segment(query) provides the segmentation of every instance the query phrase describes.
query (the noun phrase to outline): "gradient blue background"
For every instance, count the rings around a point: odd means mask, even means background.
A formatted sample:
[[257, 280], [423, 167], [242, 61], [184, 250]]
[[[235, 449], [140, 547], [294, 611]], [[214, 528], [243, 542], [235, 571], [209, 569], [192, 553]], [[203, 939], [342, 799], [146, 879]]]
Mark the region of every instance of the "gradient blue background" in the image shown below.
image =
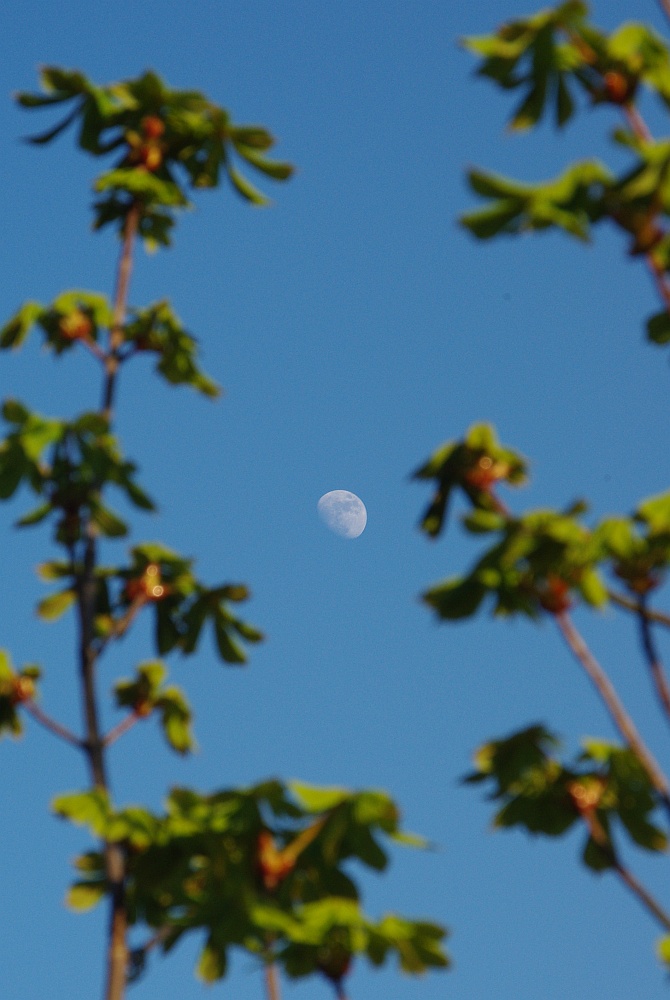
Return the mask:
[[[118, 401], [118, 426], [126, 451], [141, 464], [141, 483], [160, 500], [159, 517], [135, 516], [132, 540], [158, 539], [197, 560], [205, 581], [246, 580], [254, 592], [246, 615], [269, 636], [244, 671], [220, 667], [208, 636], [196, 657], [171, 661], [173, 679], [187, 688], [194, 706], [200, 754], [176, 760], [148, 723], [125, 737], [111, 755], [115, 799], [159, 805], [168, 786], [184, 782], [208, 790], [277, 775], [318, 783], [386, 787], [402, 805], [407, 826], [441, 845], [433, 854], [395, 850], [388, 874], [363, 877], [367, 910], [430, 917], [449, 925], [453, 971], [416, 980], [356, 966], [350, 998], [537, 1000], [663, 998], [668, 984], [652, 953], [658, 930], [612, 877], [593, 877], [577, 865], [582, 833], [555, 842], [489, 831], [490, 810], [479, 791], [457, 785], [477, 743], [540, 719], [562, 734], [573, 749], [581, 735], [614, 735], [599, 703], [551, 627], [488, 622], [438, 627], [417, 599], [423, 587], [466, 566], [477, 550], [453, 525], [446, 539], [431, 545], [415, 528], [428, 491], [407, 478], [436, 446], [482, 418], [497, 423], [502, 439], [532, 458], [533, 481], [514, 504], [557, 506], [586, 495], [597, 514], [626, 510], [669, 484], [665, 433], [670, 372], [664, 353], [643, 343], [642, 319], [659, 307], [642, 265], [627, 258], [619, 234], [603, 230], [589, 249], [556, 235], [478, 246], [453, 221], [472, 201], [462, 177], [469, 162], [537, 181], [575, 157], [598, 155], [623, 165], [602, 138], [614, 119], [603, 109], [588, 112], [563, 136], [546, 126], [527, 138], [504, 134], [510, 106], [496, 90], [471, 78], [472, 59], [456, 46], [460, 35], [485, 32], [534, 6], [494, 0], [473, 4], [376, 2], [120, 2], [27, 0], [3, 15], [4, 56], [0, 68], [0, 184], [4, 196], [0, 314], [8, 317], [26, 297], [46, 302], [67, 287], [110, 291], [118, 246], [110, 234], [91, 235], [88, 185], [98, 165], [72, 148], [70, 136], [41, 151], [17, 141], [53, 118], [13, 107], [10, 91], [35, 88], [37, 63], [79, 67], [99, 81], [130, 77], [151, 66], [176, 87], [198, 88], [229, 108], [237, 121], [265, 123], [279, 138], [278, 153], [299, 167], [291, 183], [271, 186], [275, 207], [253, 210], [227, 190], [198, 195], [196, 210], [182, 217], [173, 251], [137, 258], [130, 298], [137, 306], [168, 295], [187, 326], [201, 339], [205, 368], [225, 385], [226, 396], [215, 404], [155, 380], [147, 361], [124, 370]], [[50, 796], [86, 785], [84, 762], [29, 721], [23, 741], [2, 743], [0, 850], [2, 995], [12, 1000], [100, 996], [105, 912], [77, 916], [62, 908], [71, 858], [90, 843], [86, 834], [49, 816]], [[43, 626], [29, 610], [45, 592], [33, 568], [52, 553], [45, 530], [13, 532], [12, 521], [31, 504], [24, 495], [1, 509], [0, 642], [18, 663], [37, 660], [44, 666], [43, 705], [74, 728], [80, 727], [71, 621]], [[71, 414], [99, 403], [100, 379], [93, 360], [82, 352], [54, 364], [34, 340], [23, 353], [0, 358], [0, 390], [50, 414]], [[649, 691], [631, 623], [611, 614], [577, 617], [662, 762], [668, 760], [668, 736]], [[204, 991], [191, 974], [199, 943], [193, 938], [165, 960], [156, 957], [132, 997], [197, 999]], [[356, 542], [331, 535], [315, 514], [318, 497], [336, 487], [359, 493], [368, 508], [368, 528]], [[101, 665], [102, 690], [151, 653], [146, 621]], [[212, 994], [246, 1000], [263, 995], [259, 971], [242, 955]], [[607, 28], [633, 16], [664, 26], [654, 3], [596, 2], [596, 18]], [[663, 898], [666, 862], [635, 855], [628, 859]], [[330, 997], [327, 983], [305, 981], [284, 985], [285, 998]]]

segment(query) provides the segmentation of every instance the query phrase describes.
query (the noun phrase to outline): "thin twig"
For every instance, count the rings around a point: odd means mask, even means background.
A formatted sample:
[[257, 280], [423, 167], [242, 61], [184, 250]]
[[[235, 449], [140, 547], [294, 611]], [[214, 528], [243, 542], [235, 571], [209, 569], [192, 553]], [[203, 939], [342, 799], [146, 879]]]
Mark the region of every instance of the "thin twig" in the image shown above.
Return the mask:
[[34, 700], [30, 699], [22, 703], [25, 710], [39, 723], [45, 728], [65, 741], [77, 748], [82, 749], [84, 745], [82, 740], [64, 726], [59, 723], [48, 715], [36, 704]]
[[129, 284], [132, 267], [132, 251], [139, 224], [141, 207], [136, 201], [130, 209], [126, 218], [123, 231], [123, 244], [118, 268], [114, 301], [112, 325], [110, 331], [109, 348], [106, 358], [106, 369], [107, 373], [104, 390], [102, 407], [104, 415], [109, 419], [112, 411], [116, 379], [119, 363], [118, 351], [123, 342], [123, 328], [126, 314]]
[[109, 747], [134, 726], [139, 721], [140, 717], [138, 713], [134, 711], [130, 713], [114, 727], [104, 736], [102, 742], [105, 747]]
[[[664, 304], [666, 310], [670, 315], [670, 289], [664, 269], [656, 259], [653, 250], [645, 254], [645, 260], [654, 280], [659, 294]], [[652, 134], [634, 103], [629, 103], [622, 106], [624, 116], [634, 134], [643, 142], [651, 142], [653, 138]], [[663, 7], [670, 16], [670, 0], [660, 0]]]
[[140, 593], [133, 601], [122, 617], [116, 620], [109, 633], [99, 640], [97, 648], [99, 654], [103, 651], [109, 641], [122, 637], [130, 626], [135, 617], [144, 605], [148, 603], [148, 598], [146, 594]]
[[634, 134], [643, 141], [648, 142], [652, 140], [652, 135], [649, 129], [635, 104], [630, 103], [622, 106], [623, 113]]
[[649, 608], [645, 605], [644, 610], [641, 612], [638, 602], [619, 593], [608, 589], [607, 593], [609, 598], [613, 603], [622, 608], [636, 614], [643, 614], [646, 619], [650, 622], [655, 622], [670, 628], [670, 614], [662, 612]]
[[644, 906], [666, 930], [670, 931], [670, 917], [631, 871], [622, 864], [611, 840], [598, 818], [594, 809], [589, 809], [582, 812], [582, 817], [589, 831], [591, 837], [608, 857], [613, 869], [628, 888]]
[[657, 693], [658, 698], [666, 715], [670, 718], [670, 690], [661, 659], [654, 641], [650, 622], [645, 612], [645, 601], [641, 596], [638, 607], [638, 619], [640, 626], [642, 645]]
[[591, 680], [623, 738], [639, 759], [647, 774], [652, 785], [658, 793], [669, 816], [670, 814], [670, 787], [663, 772], [650, 751], [646, 746], [607, 675], [591, 653], [583, 639], [573, 624], [567, 612], [561, 612], [555, 616], [559, 628], [568, 646]]
[[87, 338], [83, 338], [78, 341], [89, 350], [94, 356], [98, 360], [104, 364], [106, 362], [107, 356], [96, 341]]
[[654, 256], [653, 252], [645, 254], [645, 259], [653, 277], [659, 294], [662, 299], [666, 309], [670, 314], [670, 286], [668, 285], [665, 273], [662, 267]]
[[659, 0], [659, 3], [663, 11], [670, 21], [670, 0]]
[[670, 917], [661, 907], [654, 898], [631, 872], [618, 861], [615, 865], [615, 870], [622, 880], [633, 893], [667, 931], [670, 931]]
[[269, 963], [265, 965], [265, 980], [268, 1000], [281, 1000], [280, 988], [277, 967], [275, 963]]

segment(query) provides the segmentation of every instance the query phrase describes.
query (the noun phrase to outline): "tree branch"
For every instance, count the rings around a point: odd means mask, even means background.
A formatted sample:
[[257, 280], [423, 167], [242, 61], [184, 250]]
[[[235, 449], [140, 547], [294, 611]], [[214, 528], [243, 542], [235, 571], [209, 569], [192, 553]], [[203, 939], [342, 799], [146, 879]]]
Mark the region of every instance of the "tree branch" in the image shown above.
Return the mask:
[[617, 861], [615, 864], [615, 870], [621, 879], [642, 904], [656, 919], [667, 931], [670, 931], [670, 916], [661, 907], [654, 898], [630, 871]]
[[[95, 682], [95, 668], [98, 655], [94, 625], [97, 591], [96, 568], [96, 535], [91, 522], [86, 525], [84, 540], [84, 560], [76, 578], [77, 601], [79, 614], [80, 670], [86, 727], [84, 746], [88, 757], [93, 787], [109, 790], [105, 762], [105, 742], [99, 726]], [[103, 841], [106, 876], [110, 892], [110, 918], [109, 922], [105, 1000], [123, 1000], [128, 974], [127, 912], [125, 887], [126, 867], [123, 849], [119, 844]], [[111, 419], [118, 364], [118, 350], [123, 342], [123, 327], [125, 320], [134, 241], [139, 226], [140, 206], [136, 201], [131, 207], [125, 220], [121, 253], [117, 273], [112, 322], [105, 362], [106, 376], [103, 393], [102, 411], [107, 420]]]
[[670, 20], [670, 0], [659, 0], [660, 7], [663, 11], [668, 19]]
[[139, 203], [135, 202], [130, 209], [124, 223], [122, 251], [119, 261], [113, 311], [113, 318], [109, 341], [109, 348], [106, 358], [106, 380], [104, 389], [102, 409], [105, 416], [111, 418], [119, 359], [118, 351], [123, 342], [123, 328], [126, 314], [129, 282], [132, 269], [132, 254], [134, 241], [138, 230], [141, 208]]
[[102, 742], [105, 747], [109, 747], [128, 731], [136, 724], [140, 717], [137, 712], [131, 712], [104, 736]]
[[592, 682], [606, 707], [611, 717], [626, 743], [639, 759], [647, 774], [652, 785], [658, 793], [669, 816], [670, 816], [670, 787], [663, 772], [650, 751], [646, 746], [607, 675], [591, 653], [583, 639], [573, 624], [566, 611], [555, 615], [559, 628], [569, 648]]
[[[655, 282], [659, 294], [664, 304], [666, 310], [670, 315], [670, 289], [665, 272], [656, 259], [653, 250], [645, 254], [645, 260]], [[644, 142], [650, 142], [653, 138], [652, 134], [641, 115], [637, 107], [633, 103], [624, 105], [622, 109], [627, 122], [634, 134]], [[670, 18], [670, 0], [660, 0], [662, 6]]]
[[598, 818], [594, 808], [589, 808], [581, 814], [592, 838], [604, 852], [610, 861], [613, 869], [628, 888], [642, 904], [666, 930], [670, 931], [670, 917], [631, 871], [624, 866], [619, 859], [613, 843]]
[[608, 589], [607, 593], [610, 600], [616, 605], [635, 614], [643, 614], [646, 619], [650, 622], [655, 622], [670, 628], [670, 614], [651, 609], [646, 606], [641, 610], [638, 602], [619, 593]]
[[265, 965], [265, 979], [267, 995], [268, 1000], [281, 1000], [280, 986], [276, 963], [269, 963]]
[[116, 620], [113, 626], [108, 634], [98, 641], [97, 649], [99, 654], [104, 650], [108, 642], [114, 639], [121, 638], [125, 633], [138, 613], [148, 602], [148, 598], [146, 594], [140, 593], [133, 601], [122, 617]]
[[638, 619], [640, 627], [642, 645], [659, 701], [666, 715], [670, 720], [670, 689], [658, 651], [652, 635], [651, 625], [648, 617], [645, 613], [645, 601], [641, 596], [638, 607]]
[[78, 749], [84, 749], [84, 742], [68, 729], [49, 716], [36, 704], [34, 700], [30, 699], [22, 703], [23, 708], [39, 723], [45, 728], [60, 738]]

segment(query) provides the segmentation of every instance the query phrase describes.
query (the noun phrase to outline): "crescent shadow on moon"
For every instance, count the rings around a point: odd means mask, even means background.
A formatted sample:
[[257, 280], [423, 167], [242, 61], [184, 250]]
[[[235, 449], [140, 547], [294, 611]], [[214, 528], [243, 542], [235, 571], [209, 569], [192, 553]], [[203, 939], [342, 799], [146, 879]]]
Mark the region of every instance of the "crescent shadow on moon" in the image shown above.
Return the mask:
[[323, 495], [316, 504], [319, 515], [326, 525], [335, 533], [345, 538], [351, 539], [359, 537], [365, 528], [367, 521], [367, 512], [365, 506], [358, 496], [346, 490], [334, 490]]

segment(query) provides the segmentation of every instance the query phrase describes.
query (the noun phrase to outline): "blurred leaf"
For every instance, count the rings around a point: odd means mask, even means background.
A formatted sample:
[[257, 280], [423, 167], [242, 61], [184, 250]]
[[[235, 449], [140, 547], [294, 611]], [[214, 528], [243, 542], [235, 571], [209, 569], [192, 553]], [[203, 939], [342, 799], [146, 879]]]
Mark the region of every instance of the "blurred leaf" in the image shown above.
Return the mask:
[[37, 615], [47, 621], [52, 621], [58, 619], [73, 603], [76, 596], [73, 589], [69, 589], [44, 597], [37, 605]]
[[68, 891], [66, 898], [66, 903], [71, 909], [81, 912], [89, 910], [98, 904], [104, 897], [106, 893], [106, 888], [104, 884], [94, 884], [86, 882], [80, 882], [74, 884]]

